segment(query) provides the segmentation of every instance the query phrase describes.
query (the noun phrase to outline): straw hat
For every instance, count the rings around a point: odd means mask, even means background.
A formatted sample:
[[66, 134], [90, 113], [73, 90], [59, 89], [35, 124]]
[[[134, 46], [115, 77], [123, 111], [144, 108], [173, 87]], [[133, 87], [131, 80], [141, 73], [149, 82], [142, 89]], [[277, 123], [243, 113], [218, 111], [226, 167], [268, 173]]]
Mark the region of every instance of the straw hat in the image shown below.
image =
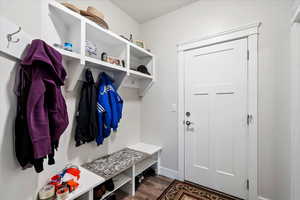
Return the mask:
[[60, 3], [63, 5], [73, 11], [77, 13], [80, 13], [80, 9], [75, 6], [72, 4], [65, 2], [64, 3]]
[[93, 21], [102, 27], [102, 28], [109, 29], [109, 27], [107, 23], [102, 19], [94, 16], [95, 17], [88, 16], [84, 16], [87, 18]]
[[103, 13], [102, 13], [95, 8], [93, 7], [89, 7], [88, 6], [87, 11], [83, 10], [80, 10], [80, 14], [93, 21], [102, 27], [106, 29], [109, 29], [108, 24], [104, 21], [104, 17]]
[[104, 14], [97, 10], [96, 8], [92, 7], [88, 7], [86, 11], [84, 10], [80, 10], [80, 14], [84, 16], [96, 17], [100, 18], [104, 20]]
[[97, 10], [96, 8], [89, 6], [87, 9], [87, 11], [90, 15], [99, 17], [100, 18], [104, 20], [104, 14]]
[[80, 10], [80, 14], [84, 16], [91, 16], [91, 14], [84, 10]]

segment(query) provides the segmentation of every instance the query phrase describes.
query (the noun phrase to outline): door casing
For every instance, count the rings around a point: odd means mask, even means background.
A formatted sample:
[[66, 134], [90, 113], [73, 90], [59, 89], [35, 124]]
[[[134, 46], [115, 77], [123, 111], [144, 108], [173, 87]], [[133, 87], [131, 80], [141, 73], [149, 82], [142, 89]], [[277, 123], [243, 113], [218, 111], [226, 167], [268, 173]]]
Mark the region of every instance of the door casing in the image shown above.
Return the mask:
[[258, 82], [258, 41], [260, 22], [236, 28], [216, 34], [211, 35], [200, 39], [181, 43], [177, 45], [178, 59], [178, 152], [178, 177], [181, 181], [185, 179], [184, 171], [185, 159], [184, 155], [185, 141], [184, 133], [185, 135], [184, 112], [185, 105], [184, 98], [185, 78], [184, 74], [185, 70], [184, 56], [184, 52], [192, 49], [199, 48], [216, 44], [239, 39], [243, 38], [247, 38], [248, 42], [249, 59], [248, 60], [248, 111], [252, 118], [248, 128], [249, 133], [248, 144], [248, 152], [247, 165], [249, 184], [248, 200], [258, 200], [258, 126], [258, 119], [257, 114], [258, 110], [257, 106]]

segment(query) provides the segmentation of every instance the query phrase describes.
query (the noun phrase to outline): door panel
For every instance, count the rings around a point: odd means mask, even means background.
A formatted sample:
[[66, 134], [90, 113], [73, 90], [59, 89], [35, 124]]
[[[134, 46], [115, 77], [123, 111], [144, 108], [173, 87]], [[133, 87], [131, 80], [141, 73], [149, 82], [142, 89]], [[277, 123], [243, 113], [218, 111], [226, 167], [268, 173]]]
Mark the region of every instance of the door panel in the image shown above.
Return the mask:
[[185, 135], [185, 179], [241, 198], [246, 198], [247, 194], [246, 189], [246, 161], [247, 151], [246, 153], [247, 127], [246, 121], [247, 113], [247, 39], [243, 39], [192, 50], [185, 53], [185, 111], [191, 113], [191, 116], [186, 117], [186, 121], [191, 121], [192, 125], [186, 126]]
[[[234, 156], [234, 149], [233, 145], [234, 145], [233, 137], [235, 122], [235, 115], [232, 111], [234, 104], [232, 100], [234, 98], [234, 94], [224, 92], [221, 94], [216, 93], [214, 112], [215, 114], [213, 128], [216, 135], [215, 138], [216, 145], [215, 150], [216, 161], [215, 166], [218, 173], [234, 176], [234, 162], [233, 164]], [[225, 131], [222, 130], [227, 130]]]
[[[194, 101], [192, 105], [194, 105], [191, 110], [195, 110], [195, 122], [194, 129], [200, 133], [195, 136], [197, 138], [192, 142], [195, 144], [191, 145], [196, 148], [192, 151], [194, 152], [198, 152], [199, 153], [193, 155], [193, 159], [198, 167], [202, 168], [206, 170], [209, 168], [209, 119], [209, 106], [209, 94], [204, 91], [201, 92], [193, 94], [196, 96], [191, 100]], [[197, 124], [201, 124], [201, 126], [197, 126]], [[197, 114], [200, 113], [202, 114]]]

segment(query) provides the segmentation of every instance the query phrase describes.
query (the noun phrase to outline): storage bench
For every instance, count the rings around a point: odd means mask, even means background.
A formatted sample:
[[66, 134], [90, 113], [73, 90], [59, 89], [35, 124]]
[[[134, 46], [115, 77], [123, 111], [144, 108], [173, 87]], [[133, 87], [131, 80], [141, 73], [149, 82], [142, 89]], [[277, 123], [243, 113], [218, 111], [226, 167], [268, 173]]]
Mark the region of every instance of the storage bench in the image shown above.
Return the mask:
[[81, 179], [79, 180], [80, 186], [75, 192], [70, 194], [67, 200], [93, 200], [93, 189], [99, 185], [112, 178], [114, 182], [114, 190], [110, 192], [108, 190], [100, 200], [104, 199], [117, 190], [120, 189], [128, 193], [133, 196], [135, 195], [135, 177], [139, 175], [146, 170], [151, 167], [155, 168], [157, 174], [159, 174], [160, 160], [160, 153], [162, 148], [157, 146], [142, 143], [138, 143], [138, 144], [125, 148], [119, 151], [103, 157], [97, 159], [89, 163], [85, 163], [80, 167], [81, 173]]

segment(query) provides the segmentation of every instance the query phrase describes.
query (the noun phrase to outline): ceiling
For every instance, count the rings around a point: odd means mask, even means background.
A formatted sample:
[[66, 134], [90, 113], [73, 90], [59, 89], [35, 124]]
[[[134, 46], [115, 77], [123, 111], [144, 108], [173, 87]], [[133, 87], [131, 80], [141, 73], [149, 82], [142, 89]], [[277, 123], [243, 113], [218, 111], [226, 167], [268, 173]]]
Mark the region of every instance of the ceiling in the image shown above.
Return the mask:
[[121, 9], [140, 23], [143, 23], [154, 18], [158, 17], [182, 7], [197, 1], [198, 0], [110, 0]]

